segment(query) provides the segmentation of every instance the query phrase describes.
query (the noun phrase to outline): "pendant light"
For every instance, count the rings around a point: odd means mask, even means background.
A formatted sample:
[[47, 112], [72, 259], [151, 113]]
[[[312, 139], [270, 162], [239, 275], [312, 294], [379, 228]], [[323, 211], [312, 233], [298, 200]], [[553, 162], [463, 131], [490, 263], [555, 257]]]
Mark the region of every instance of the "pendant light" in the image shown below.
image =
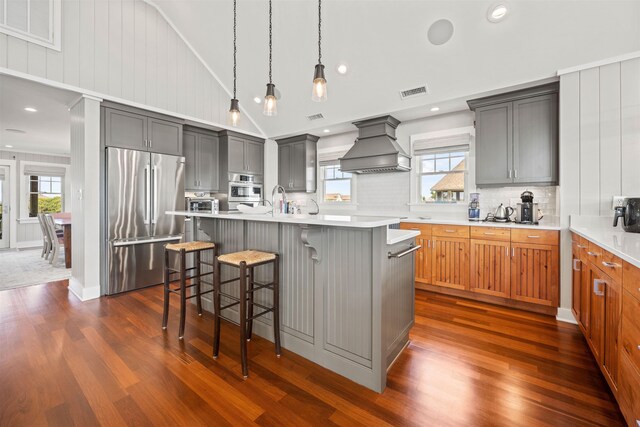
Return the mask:
[[269, 0], [269, 82], [267, 85], [267, 91], [264, 99], [264, 103], [263, 114], [266, 116], [277, 116], [277, 101], [275, 95], [275, 86], [272, 82], [272, 2], [273, 1]]
[[327, 95], [326, 80], [324, 72], [324, 66], [321, 62], [321, 0], [318, 0], [318, 53], [319, 51], [318, 59], [318, 63], [315, 67], [312, 95], [312, 100], [317, 102], [321, 102], [327, 100]]
[[237, 68], [236, 56], [237, 52], [236, 41], [236, 17], [237, 15], [236, 10], [237, 4], [237, 0], [234, 0], [233, 5], [233, 97], [231, 100], [230, 108], [228, 114], [228, 124], [234, 127], [238, 125], [240, 117], [239, 101], [236, 97], [236, 90]]

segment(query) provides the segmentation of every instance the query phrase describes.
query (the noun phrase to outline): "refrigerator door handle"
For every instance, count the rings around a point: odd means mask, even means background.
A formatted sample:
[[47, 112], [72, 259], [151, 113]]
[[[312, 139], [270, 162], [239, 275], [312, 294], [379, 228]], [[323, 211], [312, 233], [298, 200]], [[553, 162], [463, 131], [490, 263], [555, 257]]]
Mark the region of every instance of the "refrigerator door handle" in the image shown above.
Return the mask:
[[143, 244], [156, 243], [168, 242], [177, 241], [181, 240], [183, 236], [179, 235], [180, 236], [170, 236], [155, 238], [146, 238], [127, 240], [116, 241], [112, 242], [112, 247], [121, 247], [137, 245]]
[[158, 216], [157, 210], [158, 206], [158, 190], [157, 167], [153, 165], [152, 170], [153, 192], [153, 201], [152, 224], [156, 224], [156, 223]]
[[150, 224], [150, 211], [151, 207], [150, 192], [151, 177], [150, 176], [150, 170], [149, 166], [145, 166], [145, 171], [144, 169], [145, 177], [145, 186], [144, 191], [145, 203], [144, 210], [145, 208], [144, 217], [144, 224]]

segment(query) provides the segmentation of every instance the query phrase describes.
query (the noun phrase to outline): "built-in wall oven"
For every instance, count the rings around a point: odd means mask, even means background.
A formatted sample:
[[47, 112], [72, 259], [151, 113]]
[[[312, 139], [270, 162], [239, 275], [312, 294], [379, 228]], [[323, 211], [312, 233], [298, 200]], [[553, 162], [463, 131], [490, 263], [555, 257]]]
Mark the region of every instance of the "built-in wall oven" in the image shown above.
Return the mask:
[[228, 195], [228, 210], [233, 210], [237, 209], [238, 205], [242, 204], [250, 206], [256, 206], [260, 204], [263, 199], [263, 193], [262, 176], [256, 175], [233, 174], [229, 174]]

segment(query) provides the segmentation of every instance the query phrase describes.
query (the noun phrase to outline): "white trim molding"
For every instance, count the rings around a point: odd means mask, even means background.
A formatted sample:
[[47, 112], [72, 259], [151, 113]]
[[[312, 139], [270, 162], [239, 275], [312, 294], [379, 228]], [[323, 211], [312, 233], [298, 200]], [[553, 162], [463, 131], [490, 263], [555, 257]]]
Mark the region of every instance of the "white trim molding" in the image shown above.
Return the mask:
[[9, 204], [10, 208], [8, 217], [9, 223], [9, 248], [17, 248], [17, 226], [18, 222], [16, 216], [19, 215], [19, 209], [17, 199], [18, 190], [17, 173], [17, 160], [10, 160], [0, 159], [0, 166], [4, 166], [9, 167]]
[[100, 296], [100, 286], [85, 287], [78, 280], [73, 277], [72, 276], [69, 280], [68, 290], [74, 295], [81, 301], [86, 301], [99, 298]]
[[557, 313], [556, 320], [577, 325], [578, 323], [572, 313], [571, 309], [559, 307]]
[[624, 54], [585, 64], [566, 68], [557, 71], [557, 76], [562, 76], [562, 75], [584, 70], [624, 61], [640, 57], [640, 51], [635, 51]]

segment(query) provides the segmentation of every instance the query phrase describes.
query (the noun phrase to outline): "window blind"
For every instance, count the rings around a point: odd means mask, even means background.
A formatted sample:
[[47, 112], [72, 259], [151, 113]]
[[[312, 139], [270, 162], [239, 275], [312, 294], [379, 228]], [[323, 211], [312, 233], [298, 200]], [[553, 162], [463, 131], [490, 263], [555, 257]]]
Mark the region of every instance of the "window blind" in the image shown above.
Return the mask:
[[318, 155], [319, 166], [332, 166], [339, 165], [339, 159], [346, 154], [350, 147], [341, 149], [324, 152], [319, 152]]
[[415, 155], [420, 155], [458, 151], [469, 151], [469, 147], [471, 135], [470, 133], [465, 133], [461, 134], [458, 134], [434, 138], [415, 141], [413, 146]]
[[56, 167], [52, 166], [29, 164], [31, 165], [25, 165], [24, 170], [24, 175], [29, 176], [41, 176], [64, 177], [67, 170], [63, 167]]

